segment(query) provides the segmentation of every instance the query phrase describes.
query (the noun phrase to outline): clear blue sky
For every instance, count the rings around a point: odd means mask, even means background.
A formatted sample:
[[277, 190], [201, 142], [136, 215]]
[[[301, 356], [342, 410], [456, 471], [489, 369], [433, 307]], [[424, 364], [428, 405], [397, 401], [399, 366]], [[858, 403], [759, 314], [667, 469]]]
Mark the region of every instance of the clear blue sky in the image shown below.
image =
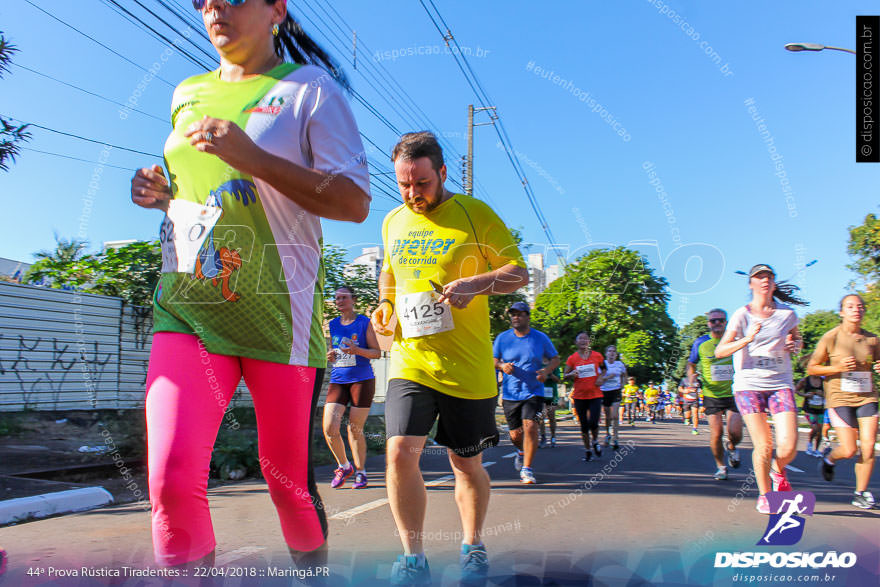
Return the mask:
[[[746, 281], [732, 272], [764, 261], [800, 284], [813, 309], [832, 308], [854, 275], [845, 268], [847, 229], [877, 209], [879, 165], [854, 163], [854, 56], [838, 52], [792, 54], [783, 50], [785, 42], [803, 41], [855, 48], [855, 15], [877, 12], [876, 3], [798, 1], [717, 3], [647, 0], [537, 4], [523, 1], [499, 3], [450, 0], [437, 4], [500, 113], [557, 241], [580, 254], [591, 246], [630, 245], [643, 250], [672, 287], [670, 314], [679, 324], [715, 305], [732, 310], [747, 299]], [[332, 0], [345, 25], [328, 19], [326, 0], [290, 3], [306, 29], [344, 63], [350, 61], [352, 26], [359, 38], [358, 70], [346, 67], [355, 88], [402, 132], [417, 129], [398, 99], [388, 104], [362, 74], [370, 63], [382, 66], [405, 89], [454, 151], [465, 152], [466, 107], [475, 99], [451, 56], [442, 54], [443, 40], [418, 2], [381, 3]], [[28, 261], [35, 250], [54, 247], [53, 232], [75, 237], [101, 146], [36, 129], [27, 147], [88, 160], [80, 162], [27, 151], [0, 181], [6, 211], [0, 220], [0, 256]], [[0, 3], [2, 30], [21, 49], [14, 62], [119, 102], [127, 102], [145, 73], [20, 0]], [[170, 125], [134, 112], [121, 121], [118, 107], [15, 66], [0, 83], [0, 114], [150, 153], [160, 153]], [[113, 149], [104, 168], [84, 227], [94, 250], [105, 240], [156, 238], [160, 213], [138, 209], [129, 202], [130, 169], [161, 161], [157, 158]], [[543, 251], [547, 243], [491, 127], [476, 128], [477, 195], [486, 199], [512, 227], [521, 227], [533, 253]], [[160, 61], [165, 46], [98, 0], [77, 2], [31, 1], [145, 67]], [[324, 222], [326, 240], [353, 249], [377, 242], [383, 213], [396, 204], [376, 191], [371, 215], [363, 225]], [[154, 78], [138, 99], [137, 108], [167, 121], [172, 86]], [[353, 105], [361, 130], [385, 150], [395, 143], [395, 134], [359, 104]], [[173, 84], [202, 70], [176, 53], [161, 68], [158, 75]], [[788, 201], [753, 113], [769, 132], [791, 190]], [[814, 259], [820, 262], [798, 275], [797, 264]], [[155, 0], [142, 0], [147, 7], [168, 18]], [[388, 169], [382, 153], [370, 155]], [[554, 72], [543, 79], [537, 68]], [[657, 193], [663, 186], [666, 208]], [[715, 50], [719, 65], [706, 52]], [[674, 9], [678, 18], [660, 12]]]

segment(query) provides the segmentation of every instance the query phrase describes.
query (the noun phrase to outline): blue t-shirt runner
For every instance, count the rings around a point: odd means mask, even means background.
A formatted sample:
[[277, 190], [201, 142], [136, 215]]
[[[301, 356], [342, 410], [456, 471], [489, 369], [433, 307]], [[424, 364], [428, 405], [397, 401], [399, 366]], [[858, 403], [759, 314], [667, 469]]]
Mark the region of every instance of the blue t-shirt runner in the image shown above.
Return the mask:
[[337, 360], [330, 364], [332, 371], [330, 379], [330, 383], [352, 383], [374, 378], [374, 374], [369, 359], [358, 355], [341, 353], [341, 347], [348, 347], [357, 346], [368, 349], [367, 336], [367, 329], [370, 324], [370, 319], [360, 313], [351, 324], [342, 324], [340, 316], [328, 322], [333, 349], [337, 349]]
[[559, 355], [548, 336], [542, 332], [532, 328], [526, 335], [520, 338], [512, 328], [503, 332], [496, 337], [493, 350], [494, 356], [503, 362], [514, 364], [514, 371], [512, 375], [504, 374], [502, 385], [502, 398], [505, 400], [522, 401], [534, 396], [543, 397], [544, 384], [536, 379], [537, 371], [544, 367], [544, 358], [550, 359]]

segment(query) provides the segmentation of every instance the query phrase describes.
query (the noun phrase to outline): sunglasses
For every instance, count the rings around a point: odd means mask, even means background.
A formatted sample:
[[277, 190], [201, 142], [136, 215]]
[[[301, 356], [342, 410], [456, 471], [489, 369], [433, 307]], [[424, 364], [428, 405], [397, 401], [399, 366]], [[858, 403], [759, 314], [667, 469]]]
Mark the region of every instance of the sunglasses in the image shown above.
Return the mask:
[[716, 318], [714, 319], [708, 319], [708, 322], [711, 323], [723, 323], [727, 321], [725, 318]]
[[[198, 11], [203, 10], [207, 0], [192, 0], [193, 7]], [[230, 6], [238, 6], [244, 4], [247, 0], [224, 0]]]

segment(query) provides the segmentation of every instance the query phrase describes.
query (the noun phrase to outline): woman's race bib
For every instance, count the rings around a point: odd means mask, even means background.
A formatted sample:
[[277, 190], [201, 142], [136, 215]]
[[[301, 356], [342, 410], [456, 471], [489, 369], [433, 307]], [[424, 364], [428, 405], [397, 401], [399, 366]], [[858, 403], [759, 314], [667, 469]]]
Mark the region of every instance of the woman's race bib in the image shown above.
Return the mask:
[[551, 387], [544, 387], [543, 390], [543, 397], [545, 398], [552, 399], [553, 395], [553, 388]]
[[755, 370], [764, 371], [770, 374], [784, 373], [790, 370], [790, 361], [785, 352], [781, 351], [766, 351], [766, 354], [760, 355], [752, 355], [750, 368]]
[[199, 251], [223, 212], [221, 207], [202, 205], [188, 201], [175, 199], [170, 202], [168, 211], [160, 228], [160, 242], [162, 253], [161, 273], [193, 273]]
[[808, 405], [815, 407], [820, 407], [824, 406], [824, 397], [813, 395], [808, 399]]
[[840, 379], [841, 387], [841, 391], [850, 393], [867, 394], [872, 392], [872, 387], [871, 372], [863, 371], [852, 371], [841, 373]]
[[583, 365], [579, 365], [576, 367], [577, 377], [582, 378], [592, 377], [596, 376], [596, 365], [593, 363]]
[[339, 347], [335, 351], [336, 359], [332, 365], [334, 368], [353, 367], [356, 365], [356, 355], [344, 353], [341, 348], [354, 346], [353, 342], [348, 338], [343, 338], [340, 342]]
[[438, 302], [439, 294], [433, 291], [426, 291], [403, 295], [399, 299], [397, 307], [397, 315], [401, 325], [402, 337], [407, 338], [414, 338], [443, 332], [455, 329], [450, 305]]

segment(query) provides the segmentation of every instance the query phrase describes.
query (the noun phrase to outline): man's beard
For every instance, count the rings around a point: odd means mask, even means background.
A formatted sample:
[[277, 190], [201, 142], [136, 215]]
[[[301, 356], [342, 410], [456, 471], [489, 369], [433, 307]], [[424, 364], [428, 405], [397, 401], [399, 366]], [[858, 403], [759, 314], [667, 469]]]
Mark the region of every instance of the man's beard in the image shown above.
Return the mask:
[[[435, 193], [435, 199], [432, 201], [425, 200], [424, 208], [422, 212], [415, 212], [420, 214], [427, 214], [433, 210], [442, 203], [443, 197], [445, 194], [445, 189], [442, 184], [441, 184]], [[410, 210], [414, 212], [413, 207], [410, 203], [405, 203]]]

